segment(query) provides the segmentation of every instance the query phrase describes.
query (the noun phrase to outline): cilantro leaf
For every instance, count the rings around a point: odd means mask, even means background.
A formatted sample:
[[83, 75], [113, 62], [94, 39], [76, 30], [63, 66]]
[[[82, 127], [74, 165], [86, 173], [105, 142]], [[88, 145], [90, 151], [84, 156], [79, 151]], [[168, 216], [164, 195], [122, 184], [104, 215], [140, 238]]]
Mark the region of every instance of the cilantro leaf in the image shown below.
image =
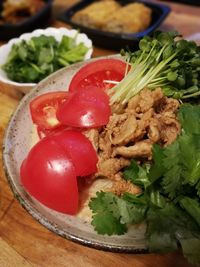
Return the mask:
[[192, 135], [182, 134], [178, 139], [181, 154], [182, 174], [182, 175], [184, 179], [184, 183], [192, 185], [196, 184], [200, 178], [200, 135]]
[[[147, 230], [146, 234], [150, 251], [155, 252], [165, 252], [172, 251], [177, 249], [177, 241], [181, 243], [183, 251], [186, 257], [190, 257], [188, 249], [186, 246], [186, 240], [199, 240], [200, 236], [200, 230], [197, 224], [193, 221], [192, 217], [172, 203], [169, 203], [165, 205], [165, 207], [160, 209], [156, 208], [150, 208], [147, 214]], [[193, 257], [195, 258], [197, 250], [199, 252], [199, 242], [194, 241], [194, 253]], [[197, 262], [199, 257], [196, 257]]]
[[164, 155], [164, 149], [158, 145], [156, 144], [154, 144], [152, 149], [153, 159], [153, 163], [149, 171], [149, 178], [151, 182], [155, 182], [156, 180], [162, 176], [163, 176], [165, 170], [164, 167], [163, 163]]
[[[127, 231], [126, 224], [131, 224], [129, 223], [138, 224], [144, 220], [147, 207], [147, 203], [142, 199], [142, 202], [136, 201], [134, 204], [126, 200], [126, 197], [120, 198], [109, 192], [97, 192], [96, 197], [90, 200], [89, 206], [93, 213], [93, 217], [92, 224], [97, 232], [101, 234], [109, 234], [107, 235], [116, 234], [121, 234]], [[113, 224], [113, 229], [110, 224], [110, 223]], [[108, 217], [110, 221], [107, 221]], [[130, 198], [130, 193], [129, 198]]]
[[183, 197], [179, 202], [183, 209], [185, 209], [188, 213], [189, 214], [190, 214], [197, 223], [199, 226], [200, 228], [200, 205], [198, 200], [197, 199], [193, 199], [188, 197]]
[[111, 193], [107, 193], [100, 191], [102, 192], [97, 192], [96, 197], [91, 199], [89, 203], [89, 206], [91, 210], [92, 210], [94, 214], [92, 218], [92, 226], [93, 224], [95, 230], [100, 234], [105, 235], [103, 234], [111, 235], [116, 234], [120, 235], [124, 234], [127, 230], [126, 225], [121, 223], [120, 224], [120, 219], [119, 212], [117, 208], [116, 201], [117, 197], [113, 194]]
[[182, 156], [180, 151], [179, 144], [178, 142], [174, 142], [174, 143], [170, 145], [164, 150], [164, 154], [165, 158], [163, 159], [163, 163], [165, 170], [165, 171], [162, 182], [163, 187], [166, 193], [168, 193], [171, 198], [175, 197], [177, 193], [177, 191], [181, 189], [182, 183], [182, 175], [181, 177], [182, 172], [181, 157]]
[[200, 248], [200, 239], [198, 238], [196, 238], [192, 237], [194, 238], [189, 238], [180, 240], [180, 243], [182, 248], [183, 254], [188, 260], [190, 262], [193, 264], [199, 264], [200, 262], [200, 252], [199, 254]]
[[171, 207], [168, 206], [164, 209], [158, 209], [152, 208], [148, 211], [147, 216], [147, 229], [146, 234], [149, 248], [150, 252], [169, 252], [173, 251], [177, 249], [177, 241], [174, 235], [171, 224], [172, 222], [170, 217], [168, 217], [171, 211]]
[[125, 224], [121, 224], [109, 211], [104, 211], [104, 212], [93, 215], [93, 219], [91, 224], [95, 227], [94, 228], [97, 232], [99, 234], [106, 235], [104, 234], [111, 235], [115, 235], [113, 234], [121, 235], [127, 232], [127, 228]]
[[127, 167], [125, 169], [123, 173], [123, 178], [127, 180], [129, 180], [133, 183], [137, 185], [144, 186], [142, 187], [147, 188], [150, 184], [149, 178], [148, 177], [149, 165], [147, 164], [142, 166], [138, 165], [136, 161], [135, 160], [131, 160], [131, 164]]
[[162, 208], [165, 206], [166, 202], [166, 200], [164, 196], [162, 196], [159, 190], [154, 188], [151, 188], [149, 195], [151, 203], [156, 206]]
[[200, 198], [200, 181], [199, 181], [196, 186], [197, 192], [197, 194]]
[[189, 134], [200, 134], [200, 108], [198, 105], [184, 104], [185, 105], [181, 105], [181, 106], [178, 113], [178, 118], [184, 131]]

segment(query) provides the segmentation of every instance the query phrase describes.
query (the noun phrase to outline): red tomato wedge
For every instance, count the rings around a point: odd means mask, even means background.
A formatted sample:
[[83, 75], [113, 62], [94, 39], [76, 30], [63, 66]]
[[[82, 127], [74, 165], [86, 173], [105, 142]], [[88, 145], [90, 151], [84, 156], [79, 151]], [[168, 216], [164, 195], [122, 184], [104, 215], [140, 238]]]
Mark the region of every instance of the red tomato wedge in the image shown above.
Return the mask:
[[30, 110], [33, 123], [34, 123], [41, 129], [51, 129], [56, 127], [60, 125], [60, 122], [57, 120], [56, 115], [57, 110], [59, 105], [66, 101], [68, 94], [67, 92], [59, 91], [57, 92], [53, 92], [47, 93], [40, 95], [33, 99], [30, 103]]
[[126, 69], [126, 63], [121, 60], [117, 59], [113, 59], [109, 58], [111, 59], [99, 59], [84, 66], [74, 75], [69, 86], [69, 91], [75, 91], [88, 86], [94, 86], [103, 89], [108, 89], [112, 88], [115, 84], [105, 82], [106, 80], [110, 80], [119, 82], [120, 81], [124, 78]]
[[96, 87], [90, 86], [91, 87], [81, 88], [76, 91], [69, 93], [68, 98], [64, 103], [59, 106], [57, 113], [57, 119], [63, 124], [73, 127], [87, 127], [85, 128], [97, 127], [105, 125], [108, 123], [111, 112], [108, 95], [102, 90]]
[[27, 157], [23, 162], [20, 169], [21, 181], [26, 190], [34, 197], [39, 201], [48, 207], [60, 212], [70, 214], [72, 215], [77, 213], [78, 208], [78, 189], [76, 175], [74, 166], [70, 158], [64, 150], [53, 140], [47, 137], [39, 141], [30, 151]]
[[[64, 130], [73, 130], [73, 128], [71, 127], [69, 127], [65, 125], [60, 124], [60, 125], [54, 128], [50, 129], [46, 129], [40, 128], [38, 125], [37, 129], [37, 133], [39, 138], [42, 139], [42, 138], [56, 134]], [[76, 130], [78, 130], [77, 127]]]
[[66, 150], [67, 154], [71, 157], [71, 159], [75, 168], [76, 175], [79, 176], [87, 176], [92, 174], [96, 172], [97, 170], [97, 163], [98, 161], [97, 154], [93, 147], [91, 142], [80, 132], [72, 130], [64, 130], [53, 135], [51, 138], [53, 140], [59, 145], [60, 145], [62, 149]]

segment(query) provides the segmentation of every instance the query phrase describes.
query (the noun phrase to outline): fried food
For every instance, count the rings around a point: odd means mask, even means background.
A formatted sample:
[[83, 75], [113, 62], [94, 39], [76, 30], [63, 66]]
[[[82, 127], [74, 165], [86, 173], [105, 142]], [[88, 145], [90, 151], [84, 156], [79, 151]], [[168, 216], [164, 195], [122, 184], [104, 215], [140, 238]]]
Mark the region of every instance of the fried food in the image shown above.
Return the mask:
[[161, 89], [157, 88], [156, 90], [152, 91], [148, 89], [143, 89], [140, 94], [137, 95], [132, 98], [127, 105], [120, 108], [120, 112], [119, 114], [115, 108], [112, 108], [113, 112], [106, 127], [96, 132], [95, 138], [98, 142], [95, 146], [99, 157], [98, 170], [94, 178], [106, 178], [112, 180], [112, 186], [111, 191], [120, 196], [124, 192], [138, 192], [138, 187], [126, 182], [121, 176], [122, 169], [130, 165], [130, 161], [133, 157], [136, 161], [142, 162], [151, 161], [152, 157], [152, 145], [156, 143], [162, 146], [165, 146], [170, 144], [176, 139], [180, 132], [181, 128], [176, 114], [179, 107], [179, 102], [174, 99], [165, 97]]
[[71, 20], [74, 22], [90, 28], [100, 29], [100, 30], [118, 33], [133, 33], [137, 32], [142, 31], [147, 28], [150, 24], [151, 20], [151, 9], [146, 6], [142, 3], [133, 3], [122, 6], [113, 0], [103, 1], [95, 2], [89, 5], [85, 8], [75, 13]]
[[85, 8], [75, 13], [71, 20], [74, 22], [80, 24], [87, 27], [98, 29], [102, 29], [105, 25], [105, 20], [112, 15], [113, 12], [118, 12], [116, 11], [120, 9], [120, 5], [116, 2], [111, 0], [109, 1], [95, 2], [89, 5]]
[[27, 18], [28, 17], [33, 15], [41, 9], [45, 4], [46, 3], [42, 0], [6, 0], [3, 4], [3, 8], [1, 16], [4, 22], [11, 23], [16, 23], [21, 21]]
[[104, 30], [112, 32], [121, 33], [134, 33], [139, 32], [144, 30], [150, 25], [151, 19], [151, 9], [141, 3], [131, 3], [121, 8], [119, 12], [114, 13], [105, 21], [105, 25]]

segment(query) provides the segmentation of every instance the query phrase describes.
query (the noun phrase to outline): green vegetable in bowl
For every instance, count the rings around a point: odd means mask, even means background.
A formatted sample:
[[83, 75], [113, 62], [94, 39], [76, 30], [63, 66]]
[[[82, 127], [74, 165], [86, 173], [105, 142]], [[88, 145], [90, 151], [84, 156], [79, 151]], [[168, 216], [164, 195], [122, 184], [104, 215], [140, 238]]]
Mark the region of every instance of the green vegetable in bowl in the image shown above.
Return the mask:
[[22, 83], [34, 83], [38, 82], [50, 74], [59, 69], [63, 67], [74, 63], [83, 60], [86, 53], [87, 53], [88, 49], [83, 43], [76, 44], [76, 37], [72, 38], [64, 35], [59, 43], [53, 36], [42, 35], [38, 37], [33, 37], [27, 41], [23, 40], [19, 43], [13, 45], [7, 59], [6, 63], [2, 66], [3, 70], [7, 73], [8, 78], [14, 81]]

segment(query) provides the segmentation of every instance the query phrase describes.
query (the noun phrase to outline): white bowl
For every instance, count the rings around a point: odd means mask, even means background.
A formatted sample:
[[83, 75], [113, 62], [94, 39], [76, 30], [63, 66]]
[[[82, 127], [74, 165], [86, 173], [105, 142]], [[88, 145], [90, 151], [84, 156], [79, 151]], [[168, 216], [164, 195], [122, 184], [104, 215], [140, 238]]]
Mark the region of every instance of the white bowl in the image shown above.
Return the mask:
[[[76, 40], [77, 44], [83, 43], [85, 46], [89, 48], [89, 49], [84, 58], [84, 60], [90, 59], [93, 51], [92, 45], [92, 41], [88, 38], [86, 34], [80, 33], [79, 34], [77, 30], [73, 29], [72, 30], [64, 28], [55, 28], [49, 27], [51, 28], [43, 29], [37, 29], [30, 33], [27, 33], [23, 34], [18, 38], [11, 39], [8, 43], [0, 47], [0, 66], [1, 66], [6, 63], [8, 55], [12, 47], [12, 45], [20, 42], [23, 40], [28, 40], [32, 38], [33, 37], [37, 37], [41, 35], [52, 36], [58, 41], [62, 41], [61, 40], [64, 35], [66, 36], [73, 37], [77, 35], [77, 36]], [[37, 84], [33, 83], [20, 83], [10, 80], [7, 76], [6, 72], [0, 68], [0, 81], [24, 93], [25, 93], [29, 92], [31, 88], [32, 88]]]

